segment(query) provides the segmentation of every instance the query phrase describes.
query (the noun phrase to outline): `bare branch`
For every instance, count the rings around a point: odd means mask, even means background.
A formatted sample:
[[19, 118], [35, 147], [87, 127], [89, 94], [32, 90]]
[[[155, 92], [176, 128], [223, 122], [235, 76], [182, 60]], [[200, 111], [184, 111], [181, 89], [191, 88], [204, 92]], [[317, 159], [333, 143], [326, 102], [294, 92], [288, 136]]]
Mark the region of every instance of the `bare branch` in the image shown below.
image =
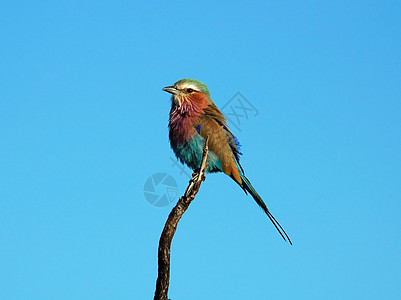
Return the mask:
[[156, 283], [156, 288], [154, 300], [168, 300], [168, 294], [170, 271], [170, 250], [173, 237], [176, 231], [177, 225], [182, 216], [188, 208], [190, 204], [194, 199], [200, 188], [201, 183], [205, 180], [205, 170], [207, 166], [206, 162], [208, 154], [208, 143], [209, 137], [207, 137], [203, 149], [203, 156], [200, 169], [194, 173], [184, 194], [178, 201], [176, 205], [172, 210], [169, 215], [159, 241], [158, 256], [158, 277]]

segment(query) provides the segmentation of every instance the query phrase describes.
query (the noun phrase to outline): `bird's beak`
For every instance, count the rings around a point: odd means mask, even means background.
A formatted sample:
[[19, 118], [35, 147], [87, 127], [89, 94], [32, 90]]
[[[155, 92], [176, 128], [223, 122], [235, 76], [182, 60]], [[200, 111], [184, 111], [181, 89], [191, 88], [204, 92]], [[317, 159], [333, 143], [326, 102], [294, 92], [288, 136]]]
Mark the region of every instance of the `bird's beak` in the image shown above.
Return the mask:
[[179, 90], [177, 89], [173, 86], [169, 86], [162, 89], [162, 90], [172, 94], [175, 95], [179, 93]]

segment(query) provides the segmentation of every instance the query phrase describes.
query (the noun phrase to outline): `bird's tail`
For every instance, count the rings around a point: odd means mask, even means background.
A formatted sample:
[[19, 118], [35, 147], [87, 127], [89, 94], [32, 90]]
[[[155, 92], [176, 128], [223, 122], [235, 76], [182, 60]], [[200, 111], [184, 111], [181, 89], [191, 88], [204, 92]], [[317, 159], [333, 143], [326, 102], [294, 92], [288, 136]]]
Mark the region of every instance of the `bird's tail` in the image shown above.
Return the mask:
[[282, 237], [285, 241], [288, 241], [292, 246], [292, 243], [289, 237], [285, 231], [279, 223], [271, 213], [262, 199], [253, 187], [250, 182], [245, 176], [245, 175], [241, 174], [242, 183], [241, 187], [243, 188], [245, 192], [249, 192], [259, 206], [261, 207]]

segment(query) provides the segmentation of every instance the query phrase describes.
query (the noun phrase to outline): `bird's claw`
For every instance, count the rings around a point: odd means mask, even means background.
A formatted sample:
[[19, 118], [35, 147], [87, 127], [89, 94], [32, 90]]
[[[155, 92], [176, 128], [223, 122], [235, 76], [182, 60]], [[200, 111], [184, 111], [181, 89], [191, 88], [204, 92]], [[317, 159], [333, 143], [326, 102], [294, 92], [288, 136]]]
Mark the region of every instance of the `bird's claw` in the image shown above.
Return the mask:
[[191, 181], [197, 181], [199, 177], [199, 173], [197, 171], [193, 173], [192, 176]]

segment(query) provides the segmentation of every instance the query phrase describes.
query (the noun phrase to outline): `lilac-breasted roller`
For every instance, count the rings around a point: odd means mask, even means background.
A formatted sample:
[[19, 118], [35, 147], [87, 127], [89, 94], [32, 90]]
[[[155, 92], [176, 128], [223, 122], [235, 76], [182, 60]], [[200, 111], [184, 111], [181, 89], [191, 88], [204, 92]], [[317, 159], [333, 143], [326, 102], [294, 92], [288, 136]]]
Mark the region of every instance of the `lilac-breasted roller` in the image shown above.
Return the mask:
[[222, 172], [229, 176], [246, 192], [250, 193], [258, 205], [262, 208], [284, 240], [292, 244], [290, 239], [282, 227], [270, 212], [262, 199], [245, 176], [244, 171], [240, 164], [239, 159], [240, 152], [238, 140], [228, 128], [226, 124], [226, 119], [213, 102], [210, 96], [209, 90], [205, 84], [194, 79], [181, 79], [172, 86], [165, 87], [163, 90], [172, 94], [172, 104], [170, 112], [169, 127], [169, 137], [171, 146], [178, 159], [193, 170], [199, 169], [203, 155], [203, 147], [206, 137], [209, 136], [208, 146], [209, 150], [206, 172], [210, 173], [215, 172]]

